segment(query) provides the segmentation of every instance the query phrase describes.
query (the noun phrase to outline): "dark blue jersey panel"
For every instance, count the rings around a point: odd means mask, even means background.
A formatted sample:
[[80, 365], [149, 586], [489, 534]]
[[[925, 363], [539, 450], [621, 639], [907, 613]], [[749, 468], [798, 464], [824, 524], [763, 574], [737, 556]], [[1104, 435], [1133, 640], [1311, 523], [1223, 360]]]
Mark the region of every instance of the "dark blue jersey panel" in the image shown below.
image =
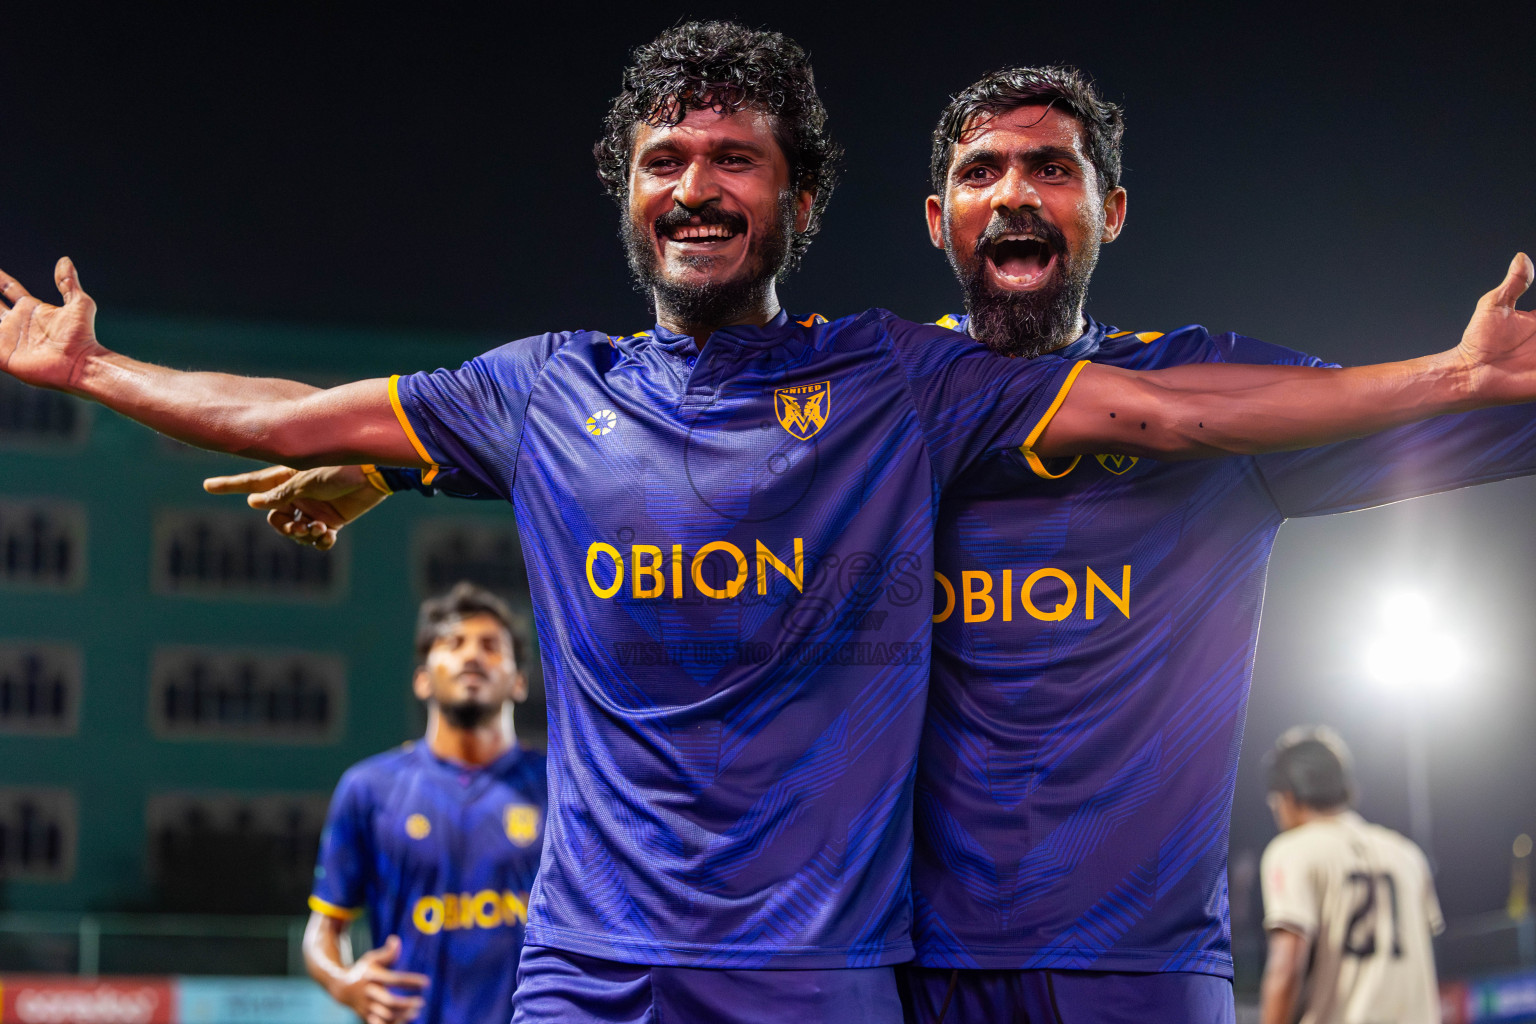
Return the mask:
[[1070, 362], [1000, 360], [959, 334], [877, 310], [828, 323], [818, 317], [717, 331], [704, 347], [660, 328], [619, 339], [587, 331], [518, 341], [452, 370], [401, 378], [396, 390], [407, 421], [436, 463], [460, 470], [513, 501], [522, 538], [548, 690], [551, 802], [545, 858], [530, 907], [529, 942], [621, 962], [707, 966], [827, 967], [890, 964], [910, 957], [908, 879], [912, 782], [929, 669], [932, 539], [941, 488], [972, 466], [1030, 438], [1067, 385]]
[[409, 744], [358, 763], [343, 776], [334, 794], [322, 841], [311, 908], [333, 916], [347, 917], [367, 909], [375, 942], [397, 934], [403, 947], [394, 969], [427, 974], [431, 979], [423, 1022], [509, 1019], [517, 960], [523, 943], [529, 898], [541, 852], [546, 804], [545, 757], [516, 748], [483, 769], [470, 769], [436, 759], [425, 744]]
[[[1230, 808], [1267, 564], [1276, 531], [1286, 517], [1352, 509], [1536, 471], [1536, 408], [1521, 406], [1447, 417], [1341, 444], [1294, 453], [1177, 463], [1110, 455], [1036, 464], [1014, 452], [1001, 453], [964, 477], [945, 497], [936, 541], [941, 584], [934, 630], [934, 673], [919, 771], [914, 893], [918, 962], [932, 967], [1069, 968], [1120, 971], [1200, 971], [1231, 976], [1225, 871]], [[1324, 365], [1309, 356], [1235, 335], [1212, 336], [1200, 327], [1136, 334], [1095, 325], [1063, 355], [1141, 370], [1208, 361]]]

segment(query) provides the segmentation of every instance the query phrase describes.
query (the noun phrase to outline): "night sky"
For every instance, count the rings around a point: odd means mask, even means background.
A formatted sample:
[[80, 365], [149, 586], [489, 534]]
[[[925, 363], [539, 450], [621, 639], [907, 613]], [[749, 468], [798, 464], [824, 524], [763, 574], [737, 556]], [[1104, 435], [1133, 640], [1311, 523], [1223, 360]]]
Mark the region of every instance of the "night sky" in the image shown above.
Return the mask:
[[[825, 4], [610, 10], [570, 3], [568, 18], [412, 11], [386, 20], [379, 6], [342, 11], [270, 3], [242, 14], [218, 4], [179, 19], [125, 8], [107, 15], [65, 5], [7, 10], [0, 46], [0, 264], [44, 295], [55, 256], [74, 256], [109, 325], [111, 312], [506, 337], [579, 326], [627, 334], [650, 324], [644, 302], [630, 287], [615, 234], [618, 213], [597, 185], [589, 151], [628, 50], [682, 16], [731, 16], [791, 33], [811, 50], [833, 126], [850, 155], [822, 235], [782, 294], [790, 310], [838, 315], [877, 304], [921, 320], [958, 308], [958, 290], [922, 227], [929, 131], [948, 95], [1003, 63], [1077, 63], [1127, 110], [1128, 228], [1103, 256], [1088, 305], [1096, 318], [1141, 331], [1199, 322], [1351, 363], [1419, 354], [1455, 343], [1477, 296], [1495, 284], [1516, 249], [1536, 250], [1536, 62], [1531, 12], [1457, 4], [1406, 22], [1400, 12], [1311, 14], [1292, 4], [1218, 15], [1041, 3], [839, 13]], [[1536, 608], [1535, 483], [1512, 482], [1382, 510], [1286, 526], [1274, 558], [1234, 816], [1233, 851], [1260, 849], [1273, 832], [1263, 805], [1259, 757], [1284, 726], [1328, 720], [1356, 747], [1366, 815], [1406, 829], [1401, 709], [1362, 677], [1359, 650], [1386, 590], [1423, 585], [1478, 656], [1432, 711], [1431, 763], [1442, 898], [1452, 918], [1503, 906], [1511, 838], [1536, 828], [1536, 632], [1527, 625]], [[473, 353], [445, 343], [445, 363]]]

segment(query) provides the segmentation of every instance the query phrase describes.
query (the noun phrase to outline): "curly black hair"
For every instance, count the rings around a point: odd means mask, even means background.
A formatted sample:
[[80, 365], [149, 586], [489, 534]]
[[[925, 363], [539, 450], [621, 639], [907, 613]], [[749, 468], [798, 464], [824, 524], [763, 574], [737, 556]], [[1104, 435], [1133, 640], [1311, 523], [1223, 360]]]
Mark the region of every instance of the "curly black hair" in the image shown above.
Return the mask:
[[1083, 127], [1084, 139], [1102, 194], [1118, 186], [1121, 178], [1121, 145], [1124, 127], [1122, 108], [1103, 99], [1089, 77], [1076, 68], [1063, 66], [1007, 67], [988, 74], [953, 97], [946, 107], [933, 134], [930, 172], [932, 187], [939, 196], [945, 195], [948, 167], [955, 145], [963, 135], [1000, 113], [1028, 104], [1048, 104], [1074, 116]]
[[828, 132], [826, 111], [816, 91], [808, 55], [796, 42], [777, 32], [750, 29], [731, 21], [680, 23], [633, 52], [631, 65], [624, 71], [622, 92], [614, 99], [605, 120], [604, 133], [594, 147], [598, 175], [608, 193], [622, 208], [627, 208], [629, 167], [636, 125], [643, 123], [654, 126], [679, 124], [691, 109], [711, 109], [725, 114], [747, 108], [761, 109], [772, 116], [777, 141], [787, 159], [794, 188], [815, 194], [807, 229], [794, 232], [785, 272], [794, 268], [809, 245], [834, 188], [842, 152]]

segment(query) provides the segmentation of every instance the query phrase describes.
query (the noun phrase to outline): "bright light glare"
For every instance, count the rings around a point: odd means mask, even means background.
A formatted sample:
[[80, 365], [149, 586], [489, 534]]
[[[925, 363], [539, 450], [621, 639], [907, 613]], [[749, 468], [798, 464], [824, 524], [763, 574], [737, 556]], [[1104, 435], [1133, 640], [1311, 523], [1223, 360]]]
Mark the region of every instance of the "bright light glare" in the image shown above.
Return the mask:
[[1421, 592], [1403, 591], [1391, 595], [1382, 603], [1379, 633], [1366, 648], [1366, 665], [1369, 673], [1379, 684], [1396, 689], [1426, 690], [1440, 687], [1452, 681], [1465, 667], [1465, 653], [1460, 641], [1445, 630], [1430, 601]]

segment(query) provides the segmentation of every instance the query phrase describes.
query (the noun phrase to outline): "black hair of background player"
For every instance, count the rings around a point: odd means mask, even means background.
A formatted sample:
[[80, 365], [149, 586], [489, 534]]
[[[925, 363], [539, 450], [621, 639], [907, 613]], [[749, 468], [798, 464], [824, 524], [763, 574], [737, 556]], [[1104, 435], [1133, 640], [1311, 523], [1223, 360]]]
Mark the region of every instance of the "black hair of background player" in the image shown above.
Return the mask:
[[1334, 731], [1320, 727], [1298, 727], [1282, 735], [1265, 759], [1266, 782], [1269, 792], [1289, 794], [1301, 805], [1318, 811], [1331, 811], [1354, 803], [1355, 789], [1348, 749]]
[[488, 615], [496, 619], [507, 631], [511, 639], [514, 661], [519, 671], [525, 671], [526, 642], [508, 605], [491, 591], [467, 581], [461, 581], [445, 593], [431, 597], [422, 602], [418, 614], [415, 641], [416, 658], [418, 667], [425, 664], [428, 653], [445, 625], [478, 615]]

